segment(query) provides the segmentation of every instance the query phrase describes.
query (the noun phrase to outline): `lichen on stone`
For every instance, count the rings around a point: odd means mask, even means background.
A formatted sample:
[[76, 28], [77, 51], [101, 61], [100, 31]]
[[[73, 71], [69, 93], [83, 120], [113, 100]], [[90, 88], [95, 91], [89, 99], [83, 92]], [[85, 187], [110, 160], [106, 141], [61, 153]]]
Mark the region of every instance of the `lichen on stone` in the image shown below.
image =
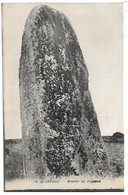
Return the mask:
[[48, 173], [57, 177], [76, 175], [88, 175], [86, 174], [102, 175], [109, 169], [107, 160], [107, 156], [102, 143], [101, 135], [96, 113], [90, 95], [88, 84], [88, 71], [75, 33], [70, 23], [63, 14], [46, 6], [38, 6], [33, 9], [27, 19], [26, 22], [22, 39], [22, 48], [20, 61], [19, 78], [20, 91], [21, 111], [21, 116], [24, 148], [24, 168], [27, 177], [33, 178], [37, 177], [41, 178], [46, 177]]

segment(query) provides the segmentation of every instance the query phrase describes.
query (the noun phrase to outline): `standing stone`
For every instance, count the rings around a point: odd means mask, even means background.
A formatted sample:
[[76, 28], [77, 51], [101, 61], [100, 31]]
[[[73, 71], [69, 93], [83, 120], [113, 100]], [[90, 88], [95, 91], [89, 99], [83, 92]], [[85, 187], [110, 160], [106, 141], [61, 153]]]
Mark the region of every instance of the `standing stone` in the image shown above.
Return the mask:
[[46, 6], [38, 6], [33, 9], [27, 19], [22, 39], [22, 49], [20, 62], [19, 77], [21, 111], [24, 158], [24, 172], [26, 177], [33, 178], [44, 178], [49, 174], [55, 177], [75, 175], [103, 175], [108, 169], [107, 157], [103, 147], [100, 130], [88, 87], [88, 73], [76, 35], [69, 22], [64, 15], [57, 11]]

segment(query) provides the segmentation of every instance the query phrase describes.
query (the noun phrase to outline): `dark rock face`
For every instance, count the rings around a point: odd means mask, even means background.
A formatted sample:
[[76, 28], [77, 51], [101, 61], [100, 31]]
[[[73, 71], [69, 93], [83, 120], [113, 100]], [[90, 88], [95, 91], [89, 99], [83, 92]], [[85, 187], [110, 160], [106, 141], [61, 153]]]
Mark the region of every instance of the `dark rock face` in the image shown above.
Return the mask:
[[104, 150], [97, 118], [88, 88], [88, 73], [76, 35], [69, 22], [64, 15], [57, 11], [46, 6], [40, 6], [34, 8], [27, 19], [22, 40], [22, 50], [20, 62], [19, 76], [20, 86], [21, 116], [23, 137], [24, 159], [24, 172], [27, 177], [36, 178], [43, 178], [49, 174], [55, 176], [86, 175], [86, 174], [103, 175], [108, 170], [108, 166], [106, 153]]

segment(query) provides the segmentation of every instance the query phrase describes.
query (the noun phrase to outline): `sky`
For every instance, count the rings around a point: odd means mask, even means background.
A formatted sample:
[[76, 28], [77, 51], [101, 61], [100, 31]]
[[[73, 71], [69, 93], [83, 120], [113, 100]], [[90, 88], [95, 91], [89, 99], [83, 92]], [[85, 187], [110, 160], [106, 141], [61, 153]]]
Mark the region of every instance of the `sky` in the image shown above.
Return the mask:
[[[111, 135], [116, 132], [119, 131], [123, 133], [123, 3], [98, 3], [70, 4], [44, 3], [62, 12], [70, 21], [76, 33], [89, 73], [89, 88], [91, 93], [92, 99], [97, 115], [102, 136], [103, 135]], [[19, 65], [19, 61], [21, 53], [21, 43], [25, 22], [30, 12], [34, 6], [39, 5], [36, 3], [23, 3], [21, 4], [15, 3], [7, 4], [3, 4], [3, 63], [4, 81], [4, 123], [5, 139], [20, 138], [22, 137], [20, 114], [19, 87], [18, 73]]]

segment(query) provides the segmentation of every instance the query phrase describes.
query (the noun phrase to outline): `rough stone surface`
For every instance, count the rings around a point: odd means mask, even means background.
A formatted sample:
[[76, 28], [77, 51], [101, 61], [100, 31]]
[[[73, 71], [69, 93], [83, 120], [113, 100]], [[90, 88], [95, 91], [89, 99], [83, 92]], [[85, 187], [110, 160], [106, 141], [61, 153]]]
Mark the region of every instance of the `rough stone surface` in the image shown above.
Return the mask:
[[49, 175], [56, 177], [75, 175], [104, 175], [108, 170], [107, 156], [104, 149], [96, 114], [93, 105], [88, 87], [88, 73], [76, 35], [69, 22], [64, 15], [57, 11], [46, 6], [38, 6], [33, 9], [27, 19], [22, 39], [22, 49], [20, 63], [19, 76], [21, 111], [22, 130], [23, 136], [24, 162], [24, 172], [26, 177], [37, 178], [43, 178]]

